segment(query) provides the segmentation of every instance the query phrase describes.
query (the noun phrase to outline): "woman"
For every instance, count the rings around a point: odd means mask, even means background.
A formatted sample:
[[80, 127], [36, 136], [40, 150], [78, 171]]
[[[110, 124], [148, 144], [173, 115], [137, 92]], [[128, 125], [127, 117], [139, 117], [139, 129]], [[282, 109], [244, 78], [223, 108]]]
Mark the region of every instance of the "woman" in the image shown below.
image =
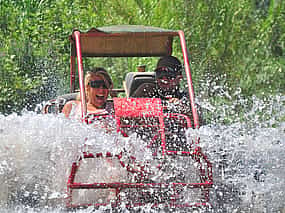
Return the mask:
[[[108, 73], [104, 68], [98, 67], [88, 72], [85, 76], [85, 81], [84, 79], [86, 96], [87, 109], [87, 113], [102, 114], [110, 114], [113, 108], [112, 104], [108, 103], [107, 100], [110, 91], [113, 87], [113, 83]], [[74, 100], [66, 103], [62, 111], [66, 117], [81, 119], [81, 102], [78, 100]]]
[[[113, 104], [106, 102], [111, 89], [113, 88], [113, 83], [108, 73], [104, 68], [98, 67], [86, 73], [84, 81], [85, 86], [87, 109], [87, 114], [104, 115], [113, 113]], [[96, 178], [102, 181], [106, 179], [110, 182], [119, 182], [121, 175], [124, 171], [119, 170], [111, 159], [106, 158], [106, 159], [101, 161], [102, 172], [99, 174], [96, 173], [95, 177], [90, 175], [90, 171], [97, 171], [98, 167], [94, 167], [94, 162], [99, 162], [93, 159], [89, 161], [85, 161], [81, 163], [81, 170], [83, 176], [79, 175], [79, 179], [85, 178], [87, 182], [92, 180], [92, 178]], [[78, 100], [74, 100], [66, 103], [62, 111], [66, 117], [72, 118], [81, 119], [81, 102]], [[88, 121], [89, 125], [91, 122], [93, 126], [99, 129], [105, 129], [107, 133], [116, 130], [113, 126], [112, 119], [102, 120], [99, 119], [98, 121]], [[103, 198], [108, 202], [116, 197], [116, 189], [109, 189], [102, 192], [97, 195], [102, 199]], [[93, 146], [89, 144], [95, 142], [91, 142], [84, 145], [84, 150], [94, 150]], [[88, 190], [85, 195], [87, 198], [89, 191], [91, 196], [95, 194]], [[108, 171], [105, 175], [104, 171]], [[121, 171], [120, 176], [118, 171]], [[93, 162], [90, 165], [90, 161]], [[95, 146], [98, 148], [98, 145]], [[102, 148], [103, 150], [106, 148]]]

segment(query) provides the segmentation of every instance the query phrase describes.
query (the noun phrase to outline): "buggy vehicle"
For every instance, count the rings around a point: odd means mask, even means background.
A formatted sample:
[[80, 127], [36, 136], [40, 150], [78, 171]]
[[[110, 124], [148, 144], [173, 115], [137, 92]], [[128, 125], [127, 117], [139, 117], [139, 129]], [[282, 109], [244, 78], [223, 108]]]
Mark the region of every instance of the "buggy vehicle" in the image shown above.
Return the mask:
[[[110, 205], [114, 207], [124, 206], [130, 208], [147, 205], [153, 208], [185, 208], [209, 206], [209, 191], [213, 184], [212, 171], [212, 165], [199, 146], [199, 138], [191, 139], [190, 143], [185, 134], [189, 128], [199, 128], [199, 117], [194, 99], [194, 93], [189, 62], [189, 58], [183, 31], [170, 30], [154, 27], [129, 25], [93, 28], [85, 33], [75, 29], [69, 37], [71, 46], [70, 67], [70, 94], [60, 96], [46, 104], [43, 109], [44, 113], [60, 112], [67, 101], [75, 99], [76, 95], [80, 94], [82, 110], [82, 121], [86, 122], [91, 115], [87, 115], [84, 81], [83, 59], [91, 57], [114, 57], [118, 58], [133, 57], [159, 57], [172, 55], [174, 39], [179, 39], [183, 56], [184, 67], [188, 88], [188, 96], [191, 109], [191, 116], [175, 112], [165, 112], [164, 107], [160, 98], [147, 97], [144, 93], [148, 88], [152, 88], [156, 85], [154, 72], [138, 72], [129, 69], [126, 75], [123, 89], [112, 89], [113, 98], [108, 100], [114, 103], [114, 114], [105, 116], [115, 118], [117, 133], [127, 137], [135, 133], [146, 141], [147, 147], [152, 152], [152, 158], [142, 162], [133, 156], [124, 156], [123, 150], [120, 154], [106, 153], [96, 153], [84, 152], [77, 161], [72, 164], [70, 173], [67, 183], [68, 192], [67, 207], [93, 206], [103, 206]], [[98, 165], [97, 161], [109, 159], [112, 164], [121, 167], [126, 171], [128, 178], [121, 180], [117, 180], [87, 182], [80, 179], [79, 174], [82, 159], [94, 159], [93, 166]], [[86, 190], [86, 200], [77, 200], [77, 195]], [[113, 191], [113, 197], [103, 196], [103, 191]], [[76, 78], [78, 78], [79, 86], [79, 92], [76, 89]], [[78, 76], [75, 75], [77, 67]]]

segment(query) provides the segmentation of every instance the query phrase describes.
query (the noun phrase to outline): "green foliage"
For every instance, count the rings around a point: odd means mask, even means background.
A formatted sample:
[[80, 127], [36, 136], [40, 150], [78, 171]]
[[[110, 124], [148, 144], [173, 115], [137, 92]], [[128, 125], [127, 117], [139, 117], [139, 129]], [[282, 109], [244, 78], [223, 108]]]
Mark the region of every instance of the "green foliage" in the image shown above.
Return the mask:
[[[228, 93], [233, 93], [240, 87], [242, 95], [250, 97], [254, 94], [258, 96], [268, 95], [272, 93], [285, 93], [285, 4], [280, 0], [239, 0], [174, 0], [113, 0], [99, 1], [77, 0], [8, 0], [10, 1], [0, 0], [0, 107], [0, 112], [7, 114], [14, 112], [20, 112], [22, 108], [29, 106], [32, 108], [34, 104], [68, 90], [69, 56], [69, 45], [68, 36], [75, 27], [81, 30], [87, 30], [93, 27], [122, 24], [132, 24], [156, 26], [171, 29], [182, 29], [185, 33], [191, 59], [191, 66], [193, 70], [193, 79], [196, 86], [195, 90], [207, 97], [211, 97], [214, 102], [228, 102], [224, 99], [217, 98], [212, 90], [215, 85], [226, 85], [230, 88]], [[134, 70], [137, 64], [147, 64], [149, 68], [153, 68], [155, 62], [144, 59], [136, 59], [132, 62], [126, 61], [118, 62], [106, 59], [111, 67], [106, 67], [111, 73], [116, 85], [120, 85], [125, 73], [121, 71], [119, 75], [116, 69], [127, 70]], [[175, 43], [174, 54], [181, 57], [180, 45]], [[206, 79], [211, 79], [207, 90], [200, 84]], [[86, 66], [93, 66], [95, 62], [86, 62]]]

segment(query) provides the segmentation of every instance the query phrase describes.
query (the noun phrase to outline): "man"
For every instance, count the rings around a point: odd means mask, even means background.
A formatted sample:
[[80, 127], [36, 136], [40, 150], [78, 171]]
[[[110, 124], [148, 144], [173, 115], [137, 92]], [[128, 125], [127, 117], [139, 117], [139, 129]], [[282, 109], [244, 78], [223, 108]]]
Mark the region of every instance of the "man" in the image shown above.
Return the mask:
[[[182, 65], [179, 59], [173, 56], [166, 56], [161, 58], [160, 58], [157, 64], [157, 68], [155, 69], [156, 89], [154, 97], [157, 97], [162, 99], [164, 105], [166, 106], [165, 109], [166, 112], [175, 112], [188, 115], [188, 116], [192, 117], [191, 105], [190, 106], [188, 93], [180, 88], [180, 83], [183, 78], [182, 73]], [[199, 105], [196, 105], [198, 110], [200, 125], [203, 124], [201, 108]]]
[[172, 56], [166, 56], [161, 58], [160, 58], [157, 64], [157, 68], [155, 69], [156, 89], [156, 93], [158, 94], [154, 95], [164, 100], [169, 100], [169, 102], [176, 102], [186, 96], [186, 93], [181, 91], [180, 88], [180, 82], [182, 79], [182, 65], [180, 61], [176, 57]]

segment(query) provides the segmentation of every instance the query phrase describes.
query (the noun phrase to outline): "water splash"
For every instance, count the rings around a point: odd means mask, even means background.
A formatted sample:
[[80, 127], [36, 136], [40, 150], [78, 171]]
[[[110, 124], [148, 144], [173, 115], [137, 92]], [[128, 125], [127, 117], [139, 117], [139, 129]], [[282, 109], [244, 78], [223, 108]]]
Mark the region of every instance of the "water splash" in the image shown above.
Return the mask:
[[268, 212], [276, 211], [284, 208], [285, 198], [285, 182], [284, 178], [285, 172], [285, 161], [283, 156], [285, 155], [285, 123], [281, 123], [281, 125], [275, 128], [248, 128], [244, 124], [236, 123], [228, 126], [219, 125], [211, 126], [204, 126], [197, 130], [191, 130], [187, 133], [192, 137], [199, 136], [201, 141], [201, 146], [213, 164], [214, 188], [211, 195], [215, 212], [223, 212], [229, 210], [226, 212], [239, 211]]
[[[107, 134], [103, 129], [96, 130], [90, 126], [85, 125], [79, 122], [65, 119], [62, 115], [42, 115], [29, 112], [19, 116], [15, 114], [4, 116], [0, 115], [0, 207], [3, 212], [28, 212], [51, 212], [62, 212], [63, 202], [65, 198], [66, 180], [71, 164], [80, 154], [84, 144], [88, 145], [90, 151], [103, 152], [110, 151], [117, 153], [123, 150], [128, 150], [130, 155], [134, 155], [138, 160], [149, 159], [151, 154], [145, 149], [145, 145], [134, 135], [124, 139], [113, 131]], [[203, 126], [198, 130], [190, 129], [187, 133], [188, 140], [191, 141], [193, 137], [200, 137], [200, 145], [209, 158], [213, 165], [214, 187], [211, 191], [211, 202], [213, 212], [237, 212], [241, 211], [252, 212], [276, 212], [284, 210], [285, 196], [284, 178], [285, 174], [285, 123], [279, 120], [284, 116], [283, 97], [279, 96], [269, 101], [270, 106], [257, 99], [253, 101], [252, 108], [245, 115], [246, 119], [237, 121], [227, 125], [223, 124], [217, 120], [208, 125]], [[80, 212], [93, 212], [92, 208], [77, 211]], [[265, 117], [271, 114], [270, 119]], [[259, 116], [263, 116], [261, 120]]]
[[[258, 212], [283, 212], [285, 208], [285, 189], [284, 185], [285, 167], [285, 162], [284, 158], [285, 150], [285, 110], [284, 106], [285, 100], [285, 96], [279, 95], [269, 97], [264, 99], [260, 99], [254, 96], [250, 100], [242, 98], [237, 90], [236, 97], [231, 97], [234, 101], [229, 105], [218, 105], [214, 106], [206, 102], [206, 108], [211, 109], [212, 117], [211, 124], [202, 127], [198, 130], [190, 130], [187, 134], [191, 137], [199, 136], [201, 141], [201, 145], [213, 164], [214, 182], [215, 186], [212, 192], [212, 196], [214, 212], [231, 212], [235, 211]], [[232, 124], [224, 125], [225, 118], [230, 118]], [[238, 113], [239, 110], [243, 112]]]

